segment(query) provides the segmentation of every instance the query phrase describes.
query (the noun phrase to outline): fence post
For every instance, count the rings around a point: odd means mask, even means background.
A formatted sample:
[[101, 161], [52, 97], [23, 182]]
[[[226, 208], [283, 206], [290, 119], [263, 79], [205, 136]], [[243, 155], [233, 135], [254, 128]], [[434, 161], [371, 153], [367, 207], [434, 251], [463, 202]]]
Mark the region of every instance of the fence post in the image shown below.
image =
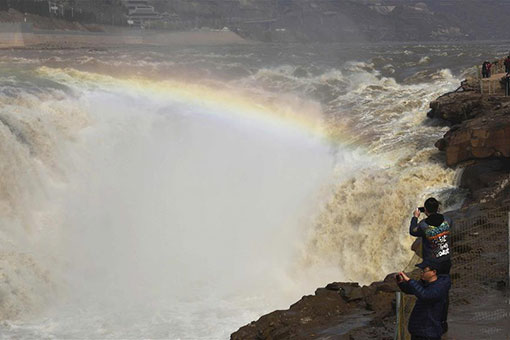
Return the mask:
[[480, 89], [480, 93], [483, 94], [483, 86], [481, 70], [480, 66], [477, 66], [478, 72], [478, 77]]
[[394, 340], [400, 340], [400, 330], [401, 326], [400, 324], [401, 320], [400, 316], [401, 300], [401, 292], [396, 292], [396, 322], [395, 335]]

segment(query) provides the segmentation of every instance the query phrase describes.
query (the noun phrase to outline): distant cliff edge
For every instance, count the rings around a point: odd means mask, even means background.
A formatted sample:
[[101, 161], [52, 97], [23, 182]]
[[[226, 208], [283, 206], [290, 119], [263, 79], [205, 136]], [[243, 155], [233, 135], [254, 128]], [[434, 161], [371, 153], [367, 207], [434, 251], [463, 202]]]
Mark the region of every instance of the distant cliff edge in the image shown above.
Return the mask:
[[[367, 42], [390, 41], [452, 41], [475, 40], [507, 40], [507, 25], [510, 2], [503, 0], [494, 0], [489, 2], [482, 0], [280, 0], [143, 0], [154, 15], [147, 19], [137, 19], [137, 24], [146, 29], [160, 29], [174, 31], [183, 31], [200, 28], [222, 29], [226, 27], [244, 37], [252, 40], [268, 42]], [[73, 3], [62, 0], [60, 10], [50, 14], [45, 7], [32, 13], [55, 19], [59, 18], [75, 23], [79, 30], [85, 25], [129, 26], [135, 20], [129, 20], [130, 11], [128, 2], [132, 0], [98, 2], [94, 0], [83, 0]], [[31, 14], [26, 4], [35, 0], [27, 0], [23, 2], [11, 2], [12, 9]], [[12, 16], [5, 15], [8, 8], [4, 3], [0, 8], [0, 21], [12, 21]], [[53, 20], [53, 24], [48, 26], [45, 20], [37, 20], [34, 24], [50, 29], [52, 25], [68, 27]], [[18, 20], [26, 20], [22, 14]]]

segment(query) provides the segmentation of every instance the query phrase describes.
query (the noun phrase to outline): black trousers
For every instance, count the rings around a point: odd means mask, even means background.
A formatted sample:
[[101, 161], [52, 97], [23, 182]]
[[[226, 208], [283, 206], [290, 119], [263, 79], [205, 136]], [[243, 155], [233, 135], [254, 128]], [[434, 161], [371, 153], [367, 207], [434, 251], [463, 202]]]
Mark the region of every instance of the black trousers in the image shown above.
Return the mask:
[[441, 338], [438, 338], [424, 337], [411, 335], [411, 340], [441, 340]]

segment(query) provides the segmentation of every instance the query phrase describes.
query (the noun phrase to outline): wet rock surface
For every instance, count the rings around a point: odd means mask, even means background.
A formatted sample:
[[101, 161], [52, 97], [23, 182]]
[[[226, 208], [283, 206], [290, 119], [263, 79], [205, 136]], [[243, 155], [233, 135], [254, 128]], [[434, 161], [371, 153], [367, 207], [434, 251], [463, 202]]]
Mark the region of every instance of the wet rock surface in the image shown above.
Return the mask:
[[361, 287], [358, 283], [346, 282], [335, 282], [316, 290], [314, 295], [306, 296], [291, 306], [288, 310], [276, 311], [263, 316], [258, 320], [243, 327], [231, 335], [231, 339], [301, 339], [392, 339], [395, 319], [395, 292], [399, 289], [394, 282], [394, 275], [390, 275], [385, 281]]
[[458, 125], [454, 126], [445, 134], [443, 138], [436, 143], [436, 147], [441, 151], [445, 151], [447, 165], [452, 166], [468, 160], [488, 159], [493, 157], [502, 158], [510, 158], [510, 124], [510, 112], [503, 111], [501, 112], [495, 112], [491, 115], [485, 115], [467, 120]]

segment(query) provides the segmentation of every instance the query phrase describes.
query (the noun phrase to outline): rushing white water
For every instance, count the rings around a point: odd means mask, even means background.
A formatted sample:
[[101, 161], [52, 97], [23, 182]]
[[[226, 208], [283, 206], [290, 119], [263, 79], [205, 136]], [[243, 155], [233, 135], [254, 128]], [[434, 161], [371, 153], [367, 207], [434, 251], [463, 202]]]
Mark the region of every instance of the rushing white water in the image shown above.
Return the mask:
[[[214, 108], [156, 98], [150, 94], [118, 91], [108, 85], [93, 89], [73, 84], [71, 89], [77, 96], [51, 92], [61, 99], [35, 99], [28, 105], [23, 94], [16, 103], [25, 105], [30, 119], [12, 115], [14, 123], [2, 124], [9, 146], [24, 149], [23, 164], [8, 162], [29, 179], [37, 176], [26, 170], [40, 165], [39, 183], [50, 183], [58, 173], [59, 183], [41, 188], [26, 189], [26, 183], [15, 176], [5, 183], [5, 188], [24, 187], [30, 194], [14, 196], [13, 206], [23, 210], [17, 216], [27, 219], [27, 236], [39, 239], [28, 256], [45, 271], [50, 263], [49, 279], [60, 293], [34, 305], [47, 304], [54, 308], [45, 321], [38, 320], [33, 334], [55, 334], [59, 337], [165, 337], [222, 338], [228, 336], [232, 326], [288, 300], [303, 290], [287, 283], [292, 273], [288, 272], [298, 245], [303, 242], [304, 229], [316, 209], [320, 191], [333, 176], [334, 164], [328, 143], [287, 127], [273, 128], [262, 125], [245, 124], [242, 119], [222, 119], [213, 114]], [[56, 135], [32, 136], [29, 132], [38, 128], [31, 120], [42, 121], [42, 125], [55, 123], [62, 106], [78, 108], [66, 118], [67, 125]], [[47, 201], [41, 209], [54, 208], [47, 226], [31, 219], [37, 212], [22, 215], [33, 204], [31, 194], [44, 194]], [[28, 290], [31, 284], [44, 291], [37, 273], [23, 287]], [[65, 151], [51, 156], [38, 149], [46, 147], [52, 152], [59, 143]], [[47, 114], [38, 116], [36, 103], [54, 108]], [[16, 335], [16, 325], [11, 323], [9, 334]], [[11, 131], [15, 125], [22, 126], [17, 135]], [[26, 244], [26, 240], [18, 240], [12, 245]], [[74, 130], [71, 136], [63, 136], [70, 129]], [[76, 310], [84, 314], [76, 319]]]
[[[271, 310], [282, 308], [330, 281], [353, 280], [368, 283], [404, 266], [410, 254], [406, 225], [409, 211], [428, 194], [451, 196], [455, 171], [445, 168], [432, 144], [445, 130], [427, 122], [424, 114], [431, 99], [457, 86], [459, 79], [438, 63], [444, 48], [406, 47], [380, 51], [369, 60], [352, 62], [348, 50], [339, 65], [336, 55], [314, 50], [286, 51], [292, 47], [242, 47], [211, 52], [193, 49], [167, 52], [125, 51], [90, 52], [62, 51], [43, 53], [23, 51], [21, 56], [1, 56], [0, 99], [0, 314], [0, 335], [5, 338], [162, 338], [223, 339], [240, 326]], [[212, 93], [196, 91], [183, 98], [181, 89], [191, 84]], [[306, 126], [286, 124], [302, 114]], [[177, 82], [170, 90], [162, 85], [168, 79]], [[316, 127], [321, 127], [329, 139], [321, 138]], [[270, 115], [262, 117], [252, 112], [261, 109]], [[143, 75], [139, 84], [134, 76]]]

